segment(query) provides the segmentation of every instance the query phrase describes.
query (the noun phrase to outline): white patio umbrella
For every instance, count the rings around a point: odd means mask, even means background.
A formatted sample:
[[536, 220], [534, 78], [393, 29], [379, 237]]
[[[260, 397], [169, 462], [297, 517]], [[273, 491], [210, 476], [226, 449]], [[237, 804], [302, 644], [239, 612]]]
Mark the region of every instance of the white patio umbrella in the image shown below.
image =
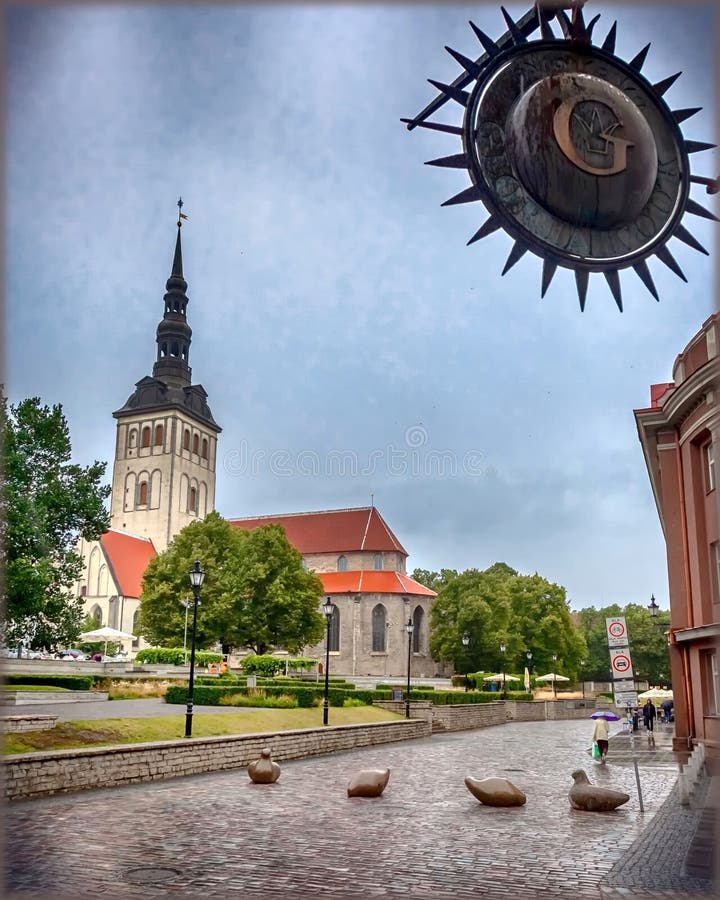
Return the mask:
[[569, 678], [556, 673], [549, 673], [542, 676], [537, 676], [535, 681], [548, 681], [555, 682], [564, 681], [566, 682], [570, 680]]
[[107, 652], [107, 645], [109, 641], [120, 641], [124, 639], [130, 639], [134, 640], [137, 636], [108, 626], [105, 626], [94, 630], [80, 634], [80, 639], [89, 642], [96, 642], [105, 641], [104, 656]]
[[526, 692], [530, 692], [530, 674], [527, 665], [524, 670], [524, 686]]
[[497, 674], [495, 675], [484, 676], [482, 679], [484, 681], [496, 682], [513, 681], [521, 681], [521, 678], [510, 675]]
[[647, 699], [656, 700], [673, 699], [673, 691], [669, 689], [652, 688], [642, 693], [638, 694], [638, 699], [647, 700]]

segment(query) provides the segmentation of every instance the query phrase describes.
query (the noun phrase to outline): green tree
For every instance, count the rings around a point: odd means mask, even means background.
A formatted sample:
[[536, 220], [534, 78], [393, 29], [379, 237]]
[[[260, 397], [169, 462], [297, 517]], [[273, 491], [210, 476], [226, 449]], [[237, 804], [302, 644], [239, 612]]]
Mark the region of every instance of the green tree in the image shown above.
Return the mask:
[[625, 616], [633, 669], [636, 680], [646, 680], [653, 684], [663, 683], [668, 684], [670, 680], [669, 659], [666, 633], [669, 627], [666, 614], [655, 621], [645, 606], [638, 604], [628, 604], [624, 607], [614, 604], [597, 610], [593, 607], [580, 611], [580, 627], [588, 647], [588, 664], [585, 668], [587, 678], [595, 680], [608, 680], [610, 676], [610, 660], [605, 618]]
[[411, 574], [411, 578], [426, 587], [437, 592], [446, 584], [458, 576], [457, 570], [443, 569], [439, 572], [417, 568]]
[[181, 601], [191, 596], [188, 574], [196, 559], [201, 561], [205, 574], [197, 623], [197, 643], [200, 648], [220, 642], [225, 653], [232, 648], [247, 648], [260, 655], [280, 646], [292, 653], [321, 639], [326, 624], [318, 608], [323, 586], [316, 574], [302, 570], [302, 556], [289, 543], [281, 525], [267, 525], [249, 532], [234, 528], [214, 511], [202, 521], [193, 522], [179, 533], [166, 551], [153, 559], [145, 572], [140, 609], [139, 632], [153, 643], [174, 646], [182, 645], [186, 612]]
[[5, 572], [3, 629], [6, 642], [12, 644], [28, 636], [32, 646], [38, 647], [73, 641], [79, 633], [83, 617], [83, 601], [72, 594], [72, 589], [82, 570], [82, 559], [76, 551], [78, 539], [95, 540], [109, 527], [109, 517], [103, 501], [110, 495], [110, 487], [100, 485], [107, 465], [96, 461], [86, 468], [70, 463], [72, 451], [68, 425], [60, 405], [46, 406], [36, 397], [10, 406], [3, 395], [0, 404], [4, 481], [0, 518]]

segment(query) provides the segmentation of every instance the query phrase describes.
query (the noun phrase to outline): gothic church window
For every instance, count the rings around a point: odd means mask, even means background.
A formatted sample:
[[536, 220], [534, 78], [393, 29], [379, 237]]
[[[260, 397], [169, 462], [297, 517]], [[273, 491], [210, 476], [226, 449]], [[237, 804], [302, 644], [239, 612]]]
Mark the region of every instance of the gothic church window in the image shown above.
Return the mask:
[[190, 433], [189, 429], [185, 429], [183, 439], [183, 449], [190, 451]]
[[173, 342], [171, 346], [171, 356], [175, 358], [179, 357], [179, 346], [178, 342]]
[[99, 605], [95, 604], [90, 610], [90, 614], [98, 627], [102, 627], [102, 611]]
[[150, 446], [150, 428], [151, 427], [147, 426], [142, 429], [141, 447], [146, 448]]
[[373, 558], [373, 565], [374, 569], [379, 571], [383, 569], [383, 561], [382, 554], [375, 554]]
[[191, 451], [195, 454], [199, 454], [199, 437], [196, 433], [193, 437], [193, 451]]
[[341, 555], [337, 561], [337, 571], [342, 572], [347, 571], [347, 558], [345, 555]]
[[138, 506], [146, 506], [148, 503], [148, 481], [141, 481], [138, 487]]
[[339, 652], [340, 648], [340, 612], [337, 605], [333, 604], [332, 614], [330, 618], [329, 641], [328, 647], [330, 652]]
[[155, 433], [154, 442], [155, 446], [163, 444], [163, 425], [157, 425], [155, 428]]
[[424, 615], [424, 611], [421, 606], [417, 606], [413, 613], [413, 622], [414, 628], [412, 636], [412, 653], [418, 653], [422, 652], [422, 631]]
[[372, 615], [372, 652], [386, 652], [386, 609], [382, 604], [378, 604], [373, 608]]
[[203, 459], [208, 460], [208, 443], [207, 438], [204, 438], [202, 442], [202, 450], [201, 455]]
[[194, 486], [190, 488], [189, 499], [189, 510], [192, 512], [197, 512], [197, 488]]

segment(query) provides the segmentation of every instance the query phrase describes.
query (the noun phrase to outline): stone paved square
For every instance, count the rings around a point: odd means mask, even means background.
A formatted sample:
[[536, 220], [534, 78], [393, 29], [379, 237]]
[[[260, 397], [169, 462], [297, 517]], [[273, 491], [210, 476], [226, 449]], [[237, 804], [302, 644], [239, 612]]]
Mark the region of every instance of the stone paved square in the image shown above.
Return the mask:
[[[645, 766], [640, 769], [645, 812], [640, 813], [632, 765], [596, 765], [588, 755], [592, 722], [572, 721], [511, 724], [281, 763], [283, 772], [275, 786], [252, 785], [245, 769], [13, 803], [7, 807], [6, 861], [9, 888], [18, 896], [189, 897], [410, 897], [427, 898], [518, 897], [601, 898], [604, 879], [659, 810], [677, 780], [676, 764]], [[575, 768], [584, 768], [592, 782], [626, 791], [631, 801], [612, 814], [572, 811], [567, 796]], [[507, 809], [484, 807], [463, 786], [467, 774], [477, 777], [505, 776], [527, 793], [526, 806]], [[357, 768], [391, 767], [390, 781], [381, 799], [347, 799], [347, 779]]]

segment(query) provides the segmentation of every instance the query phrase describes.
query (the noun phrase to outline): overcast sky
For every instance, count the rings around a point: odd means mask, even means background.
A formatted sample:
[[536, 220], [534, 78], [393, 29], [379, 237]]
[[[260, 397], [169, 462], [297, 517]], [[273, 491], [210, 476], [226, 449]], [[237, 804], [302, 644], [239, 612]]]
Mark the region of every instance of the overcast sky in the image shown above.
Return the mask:
[[[7, 386], [12, 401], [35, 395], [66, 409], [77, 462], [113, 459], [117, 410], [156, 360], [155, 330], [172, 261], [179, 194], [189, 219], [182, 231], [194, 382], [204, 385], [220, 434], [216, 508], [227, 518], [375, 504], [410, 554], [408, 568], [483, 568], [498, 560], [565, 585], [572, 608], [667, 600], [665, 548], [632, 412], [649, 404], [650, 384], [670, 380], [673, 360], [713, 310], [713, 261], [672, 239], [670, 247], [689, 279], [687, 286], [656, 259], [649, 264], [661, 297], [658, 304], [631, 270], [622, 275], [625, 311], [620, 315], [602, 276], [591, 276], [586, 311], [580, 313], [572, 273], [561, 268], [541, 301], [539, 260], [529, 253], [501, 279], [511, 240], [500, 232], [467, 248], [466, 242], [487, 216], [481, 204], [439, 208], [470, 182], [466, 172], [423, 166], [424, 161], [460, 151], [459, 138], [401, 125], [436, 95], [426, 78], [449, 82], [460, 72], [445, 43], [474, 58], [481, 53], [468, 19], [497, 39], [505, 29], [498, 5], [280, 5], [268, 6], [29, 6], [7, 9]], [[673, 108], [704, 106], [704, 111], [682, 125], [686, 138], [713, 140], [714, 26], [710, 4], [671, 8], [590, 2], [585, 16], [602, 13], [594, 34], [599, 42], [618, 18], [617, 54], [627, 59], [653, 41], [643, 72], [652, 82], [684, 70], [665, 98]], [[692, 155], [693, 172], [714, 176], [719, 169], [716, 150]], [[690, 215], [684, 222], [709, 249], [716, 240], [712, 224]], [[434, 120], [460, 124], [460, 107], [451, 102]], [[695, 200], [712, 205], [702, 187], [692, 187]], [[528, 5], [506, 6], [518, 19]]]

